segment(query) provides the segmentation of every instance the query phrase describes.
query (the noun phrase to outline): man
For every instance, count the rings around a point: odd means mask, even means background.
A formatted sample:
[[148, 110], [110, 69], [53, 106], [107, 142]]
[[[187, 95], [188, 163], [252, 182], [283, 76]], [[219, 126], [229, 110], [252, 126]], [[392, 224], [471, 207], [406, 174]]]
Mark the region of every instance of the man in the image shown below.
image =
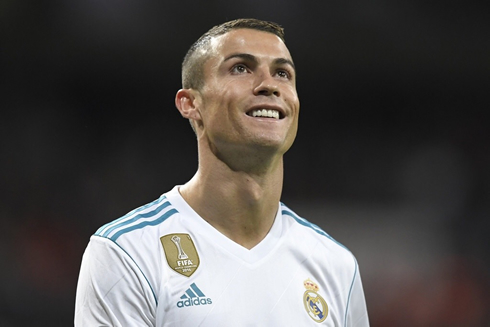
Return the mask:
[[239, 19], [215, 27], [205, 34], [191, 47], [183, 63], [183, 88], [176, 93], [176, 105], [182, 116], [189, 119], [197, 137], [199, 165], [197, 173], [190, 181], [169, 191], [153, 202], [141, 207], [102, 227], [92, 236], [83, 258], [76, 299], [75, 323], [79, 326], [314, 326], [369, 326], [362, 286], [357, 263], [353, 255], [318, 227], [301, 218], [280, 202], [283, 179], [283, 154], [290, 148], [296, 135], [299, 110], [295, 67], [285, 43], [282, 28], [276, 24], [252, 19]]

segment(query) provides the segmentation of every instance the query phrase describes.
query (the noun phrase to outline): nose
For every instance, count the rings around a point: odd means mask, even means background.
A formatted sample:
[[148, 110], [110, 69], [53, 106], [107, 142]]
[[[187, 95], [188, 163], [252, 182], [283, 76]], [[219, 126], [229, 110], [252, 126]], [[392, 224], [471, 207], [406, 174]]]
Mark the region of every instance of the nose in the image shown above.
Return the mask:
[[273, 95], [279, 97], [280, 95], [279, 87], [278, 86], [278, 82], [268, 73], [263, 73], [258, 77], [258, 81], [256, 86], [254, 90], [254, 95], [260, 95], [269, 96]]

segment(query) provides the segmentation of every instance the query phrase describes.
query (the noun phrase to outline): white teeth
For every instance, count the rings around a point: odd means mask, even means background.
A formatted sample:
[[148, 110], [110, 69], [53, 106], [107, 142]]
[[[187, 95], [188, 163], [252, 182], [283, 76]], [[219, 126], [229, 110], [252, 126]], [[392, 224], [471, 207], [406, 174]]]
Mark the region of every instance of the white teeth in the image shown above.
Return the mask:
[[279, 119], [279, 112], [276, 110], [259, 109], [253, 111], [252, 114], [253, 117], [267, 117], [277, 119]]

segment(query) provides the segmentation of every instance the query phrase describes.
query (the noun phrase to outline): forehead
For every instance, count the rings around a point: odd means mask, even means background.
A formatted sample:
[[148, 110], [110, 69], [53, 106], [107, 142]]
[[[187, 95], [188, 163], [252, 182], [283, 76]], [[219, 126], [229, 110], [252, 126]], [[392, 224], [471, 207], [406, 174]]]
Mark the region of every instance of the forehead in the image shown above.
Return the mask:
[[251, 54], [257, 57], [269, 58], [273, 59], [282, 58], [292, 60], [291, 56], [288, 49], [282, 40], [274, 34], [267, 32], [243, 28], [245, 29], [236, 29], [215, 38], [211, 41], [211, 51], [213, 57], [224, 58], [235, 53], [244, 53]]

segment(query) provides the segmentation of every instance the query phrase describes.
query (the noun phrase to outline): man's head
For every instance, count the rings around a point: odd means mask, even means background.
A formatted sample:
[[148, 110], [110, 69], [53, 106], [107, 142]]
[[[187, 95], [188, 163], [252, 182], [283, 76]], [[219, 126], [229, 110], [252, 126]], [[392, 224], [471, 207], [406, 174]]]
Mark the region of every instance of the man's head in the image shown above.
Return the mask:
[[[299, 100], [296, 89], [296, 70], [290, 53], [283, 40], [283, 32], [279, 35], [262, 29], [243, 27], [242, 23], [226, 23], [211, 30], [220, 32], [215, 36], [208, 36], [203, 45], [194, 47], [194, 53], [190, 52], [190, 62], [195, 55], [200, 62], [199, 68], [201, 76], [200, 85], [196, 87], [187, 85], [176, 93], [175, 105], [183, 117], [189, 119], [198, 139], [200, 153], [211, 153], [229, 163], [232, 157], [243, 162], [243, 158], [254, 158], [264, 163], [266, 158], [281, 157], [292, 144], [296, 134], [299, 110]], [[258, 22], [255, 20], [244, 20], [250, 22]], [[264, 25], [271, 26], [271, 22]], [[229, 29], [228, 25], [235, 26]], [[190, 82], [195, 82], [193, 77]]]
[[204, 78], [203, 67], [210, 54], [211, 40], [232, 30], [246, 28], [271, 33], [279, 37], [284, 43], [284, 29], [276, 23], [250, 18], [245, 19], [239, 19], [223, 23], [212, 28], [198, 39], [189, 49], [184, 59], [182, 66], [182, 86], [186, 89], [201, 89], [204, 84]]

